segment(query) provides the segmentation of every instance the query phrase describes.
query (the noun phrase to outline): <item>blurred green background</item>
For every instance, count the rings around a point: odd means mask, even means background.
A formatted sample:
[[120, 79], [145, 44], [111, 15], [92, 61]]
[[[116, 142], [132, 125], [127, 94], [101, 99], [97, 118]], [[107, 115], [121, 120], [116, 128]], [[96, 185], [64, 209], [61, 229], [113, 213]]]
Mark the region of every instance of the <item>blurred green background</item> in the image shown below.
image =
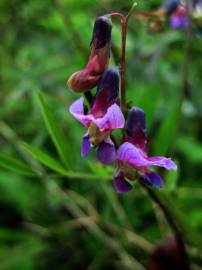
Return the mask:
[[[0, 0], [0, 31], [1, 35], [0, 50], [0, 102], [0, 195], [0, 270], [65, 269], [135, 269], [140, 270], [147, 269], [147, 261], [154, 246], [172, 232], [169, 227], [160, 209], [153, 204], [145, 191], [136, 183], [132, 192], [124, 195], [117, 195], [114, 190], [112, 180], [115, 167], [106, 167], [99, 164], [92, 151], [90, 157], [81, 160], [80, 153], [81, 138], [86, 130], [66, 111], [70, 104], [80, 96], [66, 88], [66, 80], [74, 72], [84, 67], [88, 59], [89, 47], [94, 19], [98, 16], [116, 11], [126, 14], [134, 1], [92, 0], [77, 1], [73, 0], [10, 0]], [[148, 150], [150, 154], [172, 156], [178, 165], [178, 172], [162, 172], [165, 183], [164, 189], [158, 193], [176, 217], [182, 229], [194, 269], [202, 269], [202, 241], [201, 237], [202, 225], [201, 205], [202, 199], [202, 142], [202, 89], [201, 85], [202, 63], [200, 59], [202, 51], [202, 41], [193, 35], [191, 38], [189, 64], [189, 87], [182, 96], [182, 81], [185, 34], [181, 31], [174, 31], [168, 28], [163, 33], [147, 34], [146, 23], [131, 17], [128, 28], [127, 47], [127, 100], [146, 110], [149, 140]], [[110, 65], [118, 64], [120, 57], [120, 23], [114, 18], [113, 23], [113, 51]], [[146, 1], [138, 1], [138, 10], [153, 10], [159, 6], [161, 2], [156, 0]]]

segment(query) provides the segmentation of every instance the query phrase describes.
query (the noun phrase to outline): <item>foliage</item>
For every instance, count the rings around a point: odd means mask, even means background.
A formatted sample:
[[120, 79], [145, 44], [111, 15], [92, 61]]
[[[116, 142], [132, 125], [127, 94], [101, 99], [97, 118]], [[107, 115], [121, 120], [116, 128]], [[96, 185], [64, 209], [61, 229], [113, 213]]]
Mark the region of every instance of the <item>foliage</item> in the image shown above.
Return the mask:
[[[122, 196], [115, 193], [112, 182], [114, 168], [109, 168], [98, 163], [92, 153], [85, 161], [80, 158], [80, 140], [84, 129], [67, 113], [67, 108], [78, 96], [65, 87], [67, 77], [86, 63], [93, 22], [96, 16], [106, 14], [114, 10], [126, 14], [132, 5], [132, 1], [73, 1], [69, 0], [21, 1], [17, 0], [7, 1], [3, 0], [0, 4], [1, 39], [0, 50], [0, 78], [1, 86], [0, 99], [2, 105], [0, 109], [0, 190], [1, 194], [0, 203], [1, 213], [0, 224], [0, 250], [1, 270], [26, 269], [90, 269], [146, 269], [146, 262], [153, 246], [171, 232], [164, 217], [157, 207], [149, 200], [148, 196], [137, 183], [131, 193]], [[179, 165], [178, 173], [164, 172], [165, 185], [163, 190], [156, 193], [164, 199], [168, 207], [176, 216], [185, 236], [193, 263], [202, 266], [200, 233], [202, 229], [201, 206], [202, 195], [201, 172], [202, 151], [201, 134], [202, 97], [201, 90], [201, 76], [202, 64], [198, 59], [202, 52], [201, 40], [192, 37], [190, 49], [189, 70], [189, 87], [183, 99], [181, 117], [178, 118], [181, 95], [182, 73], [184, 53], [183, 48], [186, 35], [181, 31], [167, 30], [161, 33], [149, 35], [144, 24], [134, 18], [129, 21], [127, 44], [127, 80], [127, 99], [144, 109], [147, 115], [149, 142], [149, 150], [151, 154], [171, 155]], [[111, 65], [119, 62], [120, 52], [120, 24], [114, 20], [113, 33], [113, 48]], [[138, 5], [141, 9], [152, 10], [159, 6], [160, 1], [139, 1]]]

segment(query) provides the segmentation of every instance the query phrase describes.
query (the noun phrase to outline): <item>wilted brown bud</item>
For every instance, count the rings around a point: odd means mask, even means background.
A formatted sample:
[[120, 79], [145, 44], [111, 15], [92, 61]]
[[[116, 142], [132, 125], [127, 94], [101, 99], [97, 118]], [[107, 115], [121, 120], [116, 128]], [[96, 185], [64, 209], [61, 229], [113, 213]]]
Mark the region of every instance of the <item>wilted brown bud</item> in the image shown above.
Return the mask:
[[72, 74], [70, 77], [67, 82], [67, 86], [71, 89], [76, 92], [83, 92], [87, 91], [91, 89], [97, 85], [100, 79], [100, 75], [95, 75], [95, 76], [88, 74], [86, 70], [85, 69], [80, 71], [79, 71]]
[[97, 85], [102, 74], [108, 65], [110, 55], [111, 37], [111, 30], [112, 28], [110, 20], [108, 16], [101, 16], [96, 19], [94, 26], [92, 39], [91, 44], [91, 52], [88, 63], [85, 69], [83, 69], [71, 75], [67, 82], [67, 86], [76, 92], [83, 92], [87, 91], [91, 89]]

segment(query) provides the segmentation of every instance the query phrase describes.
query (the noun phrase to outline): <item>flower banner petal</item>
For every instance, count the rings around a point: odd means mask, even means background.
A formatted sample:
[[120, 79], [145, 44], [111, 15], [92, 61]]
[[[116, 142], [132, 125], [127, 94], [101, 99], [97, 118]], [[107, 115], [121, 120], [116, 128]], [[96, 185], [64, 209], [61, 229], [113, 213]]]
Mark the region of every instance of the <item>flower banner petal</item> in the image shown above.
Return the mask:
[[94, 121], [95, 123], [98, 127], [100, 131], [113, 130], [119, 128], [123, 128], [125, 123], [125, 120], [120, 108], [117, 104], [113, 104], [113, 105], [109, 107], [106, 114], [101, 118], [99, 118]]
[[81, 123], [85, 126], [87, 127], [89, 126], [91, 121], [95, 119], [94, 118], [92, 115], [85, 115], [84, 112], [84, 106], [83, 101], [84, 103], [84, 98], [82, 97], [76, 101], [70, 106], [69, 110], [70, 114], [71, 114]]
[[120, 161], [124, 162], [133, 166], [136, 168], [155, 166], [163, 167], [168, 170], [172, 170], [170, 169], [176, 170], [177, 168], [176, 164], [169, 158], [163, 157], [147, 157], [146, 153], [142, 151], [142, 150], [130, 143], [126, 142], [119, 147], [119, 148], [117, 152], [117, 159]]
[[146, 167], [150, 165], [150, 164], [147, 159], [146, 154], [140, 149], [135, 146], [131, 143], [125, 142], [119, 148], [117, 152], [117, 160], [124, 162], [135, 167], [135, 168]]

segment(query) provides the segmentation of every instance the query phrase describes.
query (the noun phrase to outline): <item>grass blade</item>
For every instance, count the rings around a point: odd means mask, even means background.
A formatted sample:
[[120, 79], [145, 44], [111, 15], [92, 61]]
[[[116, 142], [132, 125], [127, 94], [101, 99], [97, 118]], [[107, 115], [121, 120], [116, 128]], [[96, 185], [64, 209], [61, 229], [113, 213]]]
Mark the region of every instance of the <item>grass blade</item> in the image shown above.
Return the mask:
[[69, 161], [70, 154], [69, 156], [68, 146], [67, 146], [65, 137], [62, 131], [58, 125], [57, 124], [57, 120], [54, 115], [51, 111], [48, 105], [47, 101], [45, 97], [42, 93], [39, 93], [38, 98], [40, 106], [42, 111], [43, 117], [45, 123], [49, 134], [55, 146], [59, 156], [65, 167], [68, 168], [70, 160]]
[[37, 175], [30, 167], [23, 162], [19, 160], [12, 157], [10, 157], [4, 154], [0, 154], [0, 165], [1, 167], [9, 170], [21, 175], [28, 176], [32, 177]]
[[46, 153], [35, 147], [26, 143], [22, 143], [22, 145], [33, 157], [39, 161], [44, 165], [56, 172], [62, 175], [67, 176], [67, 172], [65, 168], [64, 167], [60, 165], [60, 163], [56, 161]]

